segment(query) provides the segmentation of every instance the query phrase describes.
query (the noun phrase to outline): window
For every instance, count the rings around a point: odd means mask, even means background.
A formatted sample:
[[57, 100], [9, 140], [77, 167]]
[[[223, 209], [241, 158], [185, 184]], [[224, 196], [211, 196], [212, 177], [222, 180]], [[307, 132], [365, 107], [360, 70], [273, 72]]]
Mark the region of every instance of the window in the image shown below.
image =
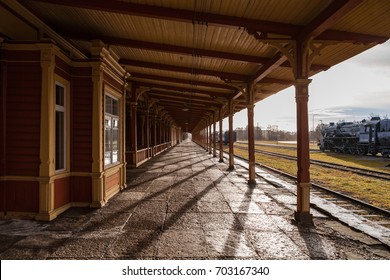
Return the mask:
[[117, 99], [111, 97], [106, 95], [106, 99], [105, 122], [105, 165], [113, 164], [119, 161], [119, 103]]
[[65, 99], [66, 101], [65, 91], [65, 87], [58, 83], [56, 83], [55, 90], [55, 171], [61, 171], [66, 169], [66, 106]]

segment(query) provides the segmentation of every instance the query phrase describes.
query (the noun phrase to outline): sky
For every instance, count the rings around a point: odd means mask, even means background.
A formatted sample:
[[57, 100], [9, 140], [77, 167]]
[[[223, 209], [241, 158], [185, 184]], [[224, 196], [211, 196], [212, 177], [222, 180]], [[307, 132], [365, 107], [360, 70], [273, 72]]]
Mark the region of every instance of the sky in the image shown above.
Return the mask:
[[[390, 41], [374, 47], [350, 59], [332, 67], [311, 77], [312, 81], [309, 87], [309, 128], [311, 129], [320, 123], [337, 122], [341, 120], [350, 121], [360, 121], [366, 118], [371, 114], [390, 117]], [[292, 86], [280, 92], [257, 103], [255, 107], [255, 124], [265, 129], [269, 125], [277, 125], [279, 130], [296, 131], [296, 117], [295, 90]], [[247, 126], [247, 111], [243, 110], [234, 116], [234, 128]], [[228, 123], [226, 118], [223, 124], [223, 130], [227, 128]]]

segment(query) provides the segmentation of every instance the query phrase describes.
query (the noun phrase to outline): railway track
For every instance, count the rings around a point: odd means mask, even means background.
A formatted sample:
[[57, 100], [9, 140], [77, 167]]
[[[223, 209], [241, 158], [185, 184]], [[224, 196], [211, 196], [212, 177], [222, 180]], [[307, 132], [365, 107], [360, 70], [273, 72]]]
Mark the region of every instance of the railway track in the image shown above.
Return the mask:
[[[316, 165], [323, 167], [328, 168], [350, 172], [360, 175], [378, 179], [390, 180], [390, 174], [388, 173], [376, 171], [360, 168], [343, 165], [326, 162], [322, 161], [314, 160], [310, 160], [310, 163]], [[296, 157], [282, 154], [255, 149], [255, 152], [261, 154], [272, 156], [289, 160], [296, 161], [297, 159]], [[247, 150], [247, 148], [239, 146], [234, 147], [243, 150]]]
[[[312, 182], [311, 194], [334, 205], [333, 210], [329, 211], [311, 202], [312, 207], [317, 210], [331, 216], [356, 229], [367, 233], [380, 241], [390, 247], [390, 240], [389, 236], [390, 232], [390, 211], [376, 206], [366, 202], [344, 194], [318, 184]], [[296, 187], [296, 177], [292, 175], [262, 164], [256, 163], [258, 168], [265, 170], [272, 175]], [[273, 181], [258, 175], [264, 179], [270, 184], [276, 187], [281, 187]], [[235, 155], [236, 158], [246, 163], [249, 162], [245, 158]], [[245, 168], [247, 167], [239, 163]]]

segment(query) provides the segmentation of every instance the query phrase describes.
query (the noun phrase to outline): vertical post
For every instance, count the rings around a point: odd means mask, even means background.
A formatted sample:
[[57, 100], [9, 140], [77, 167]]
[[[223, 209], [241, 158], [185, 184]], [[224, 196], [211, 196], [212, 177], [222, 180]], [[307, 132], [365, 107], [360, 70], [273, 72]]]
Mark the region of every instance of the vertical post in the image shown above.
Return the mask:
[[131, 120], [130, 129], [131, 136], [130, 145], [130, 150], [132, 157], [131, 162], [131, 166], [136, 168], [137, 164], [137, 103], [134, 101], [130, 103], [130, 117], [131, 115], [130, 122]]
[[251, 84], [247, 86], [247, 105], [248, 127], [248, 148], [249, 170], [249, 177], [248, 184], [254, 184], [256, 183], [255, 176], [255, 163], [256, 163], [255, 159], [254, 138], [254, 106], [255, 108], [254, 101], [254, 97], [255, 91], [254, 86], [255, 85]]
[[54, 146], [55, 125], [54, 121], [55, 111], [54, 76], [55, 60], [55, 54], [54, 50], [50, 45], [46, 48], [41, 50], [41, 67], [42, 71], [41, 82], [41, 104], [40, 137], [40, 155], [39, 178], [39, 213], [35, 218], [38, 220], [42, 220], [49, 221], [56, 217], [53, 215], [54, 205], [54, 181], [52, 177], [55, 173], [55, 166], [54, 157], [55, 153]]
[[222, 106], [219, 110], [219, 153], [220, 159], [219, 157], [219, 162], [223, 162], [223, 121]]
[[229, 102], [229, 165], [228, 170], [233, 170], [234, 168], [234, 159], [233, 134], [233, 125], [234, 107], [233, 100], [230, 99]]
[[296, 45], [296, 61], [295, 81], [294, 83], [296, 94], [297, 124], [297, 165], [298, 169], [297, 174], [297, 210], [294, 215], [297, 222], [304, 225], [312, 225], [313, 223], [312, 215], [310, 213], [310, 189], [311, 185], [310, 180], [310, 175], [309, 134], [308, 102], [308, 89], [311, 81], [308, 77], [309, 63], [309, 57], [307, 43], [301, 42], [298, 41]]
[[153, 137], [153, 155], [154, 157], [156, 153], [157, 139], [157, 117], [155, 114], [153, 117], [153, 132], [154, 130]]
[[209, 154], [212, 154], [212, 141], [213, 143], [212, 138], [213, 140], [212, 135], [212, 115], [210, 115], [209, 122]]
[[146, 143], [147, 153], [147, 157], [150, 157], [151, 155], [149, 150], [150, 146], [150, 137], [151, 131], [150, 126], [149, 109], [150, 108], [147, 108], [145, 118], [146, 125], [145, 132]]
[[206, 138], [205, 145], [206, 153], [208, 150], [209, 135], [208, 133], [208, 121], [206, 118], [205, 123], [205, 134]]
[[216, 119], [215, 121], [216, 114], [214, 110], [213, 115], [213, 157], [214, 157], [218, 156], [216, 154]]
[[309, 141], [308, 112], [308, 86], [311, 81], [310, 79], [295, 79], [296, 97], [297, 119], [297, 165], [298, 169], [297, 176], [297, 210], [295, 213], [295, 219], [300, 222], [306, 224], [312, 224], [312, 216], [310, 213], [310, 186], [311, 188], [309, 166], [310, 168]]

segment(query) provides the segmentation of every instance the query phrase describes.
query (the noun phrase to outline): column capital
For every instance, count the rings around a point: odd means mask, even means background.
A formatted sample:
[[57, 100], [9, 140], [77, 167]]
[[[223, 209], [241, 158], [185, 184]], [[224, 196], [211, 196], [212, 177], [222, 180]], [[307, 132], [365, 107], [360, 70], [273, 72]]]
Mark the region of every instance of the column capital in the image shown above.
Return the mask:
[[307, 86], [311, 83], [312, 79], [304, 78], [298, 78], [293, 81], [294, 86]]
[[247, 104], [246, 107], [248, 109], [252, 109], [252, 111], [255, 107], [255, 105], [253, 104]]

